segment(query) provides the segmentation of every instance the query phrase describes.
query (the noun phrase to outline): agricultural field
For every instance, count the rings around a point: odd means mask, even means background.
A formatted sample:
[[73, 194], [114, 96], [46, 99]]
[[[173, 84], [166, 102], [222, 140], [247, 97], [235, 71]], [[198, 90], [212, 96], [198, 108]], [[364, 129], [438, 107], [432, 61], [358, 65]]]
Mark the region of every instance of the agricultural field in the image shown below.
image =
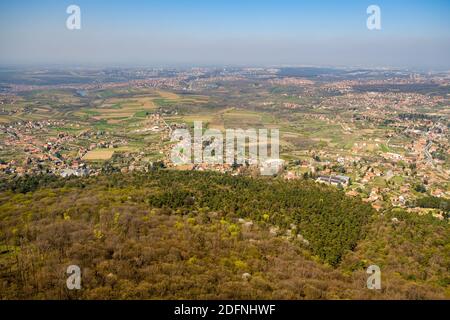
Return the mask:
[[93, 150], [84, 155], [82, 159], [87, 161], [98, 160], [108, 160], [113, 156], [114, 152], [114, 150], [106, 149], [100, 149], [98, 150]]

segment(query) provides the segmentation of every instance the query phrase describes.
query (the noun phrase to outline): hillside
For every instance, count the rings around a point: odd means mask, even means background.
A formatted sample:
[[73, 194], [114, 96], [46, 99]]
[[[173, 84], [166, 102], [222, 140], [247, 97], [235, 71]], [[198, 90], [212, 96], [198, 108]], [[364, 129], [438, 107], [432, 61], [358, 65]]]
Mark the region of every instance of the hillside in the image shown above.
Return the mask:
[[[51, 298], [114, 299], [118, 298], [169, 299], [271, 299], [444, 298], [449, 284], [449, 223], [429, 217], [412, 216], [396, 210], [381, 216], [357, 198], [350, 198], [335, 188], [304, 181], [287, 182], [275, 179], [238, 177], [209, 172], [183, 172], [162, 170], [143, 174], [117, 174], [94, 177], [62, 179], [54, 177], [23, 178], [1, 185], [0, 199], [0, 298]], [[366, 269], [372, 262], [382, 268], [383, 290], [376, 292], [366, 289]], [[82, 269], [82, 291], [68, 291], [65, 286], [67, 265], [78, 264]], [[391, 222], [394, 215], [399, 222]]]

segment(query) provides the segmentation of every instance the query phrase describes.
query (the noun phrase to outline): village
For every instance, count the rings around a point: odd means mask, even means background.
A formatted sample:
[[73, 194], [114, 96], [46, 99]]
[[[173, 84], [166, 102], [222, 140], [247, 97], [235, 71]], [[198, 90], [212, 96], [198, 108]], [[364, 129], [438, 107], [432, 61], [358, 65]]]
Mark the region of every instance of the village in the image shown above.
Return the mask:
[[[311, 180], [339, 188], [349, 196], [360, 197], [378, 210], [392, 206], [415, 210], [416, 200], [426, 196], [445, 199], [450, 197], [448, 97], [445, 93], [448, 78], [444, 75], [429, 75], [398, 72], [388, 77], [371, 70], [367, 79], [351, 74], [345, 77], [326, 75], [314, 78], [298, 76], [278, 68], [192, 68], [187, 70], [155, 69], [106, 70], [97, 76], [107, 79], [123, 79], [119, 81], [98, 81], [82, 84], [33, 85], [27, 84], [12, 84], [0, 94], [0, 171], [0, 177], [6, 179], [17, 176], [49, 174], [63, 177], [99, 175], [103, 173], [145, 171], [160, 169], [171, 170], [217, 171], [226, 174], [256, 176], [267, 175], [286, 180]], [[198, 162], [175, 164], [170, 157], [175, 144], [171, 138], [175, 129], [192, 130], [195, 119], [205, 121], [205, 130], [211, 126], [220, 130], [243, 128], [280, 128], [280, 157], [271, 160], [278, 169], [273, 172], [267, 169], [267, 163], [255, 163], [247, 154], [242, 161], [231, 163], [216, 163]], [[232, 98], [241, 90], [246, 90], [252, 95], [238, 100]], [[424, 94], [431, 85], [438, 89], [435, 94]], [[206, 138], [203, 142], [203, 148], [212, 142]], [[143, 110], [137, 109], [141, 100]]]

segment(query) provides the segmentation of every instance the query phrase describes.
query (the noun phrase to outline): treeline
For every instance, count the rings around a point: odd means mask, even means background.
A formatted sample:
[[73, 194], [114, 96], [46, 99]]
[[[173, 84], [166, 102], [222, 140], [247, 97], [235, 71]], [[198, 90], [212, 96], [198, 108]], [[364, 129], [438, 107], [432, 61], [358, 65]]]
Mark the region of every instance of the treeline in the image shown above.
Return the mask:
[[427, 197], [420, 198], [415, 201], [415, 205], [419, 207], [426, 208], [430, 208], [442, 210], [448, 214], [450, 213], [450, 200], [448, 199], [431, 196], [425, 196]]
[[74, 183], [79, 186], [82, 186], [82, 181], [76, 177], [70, 177], [64, 179], [58, 176], [51, 174], [42, 174], [38, 175], [27, 175], [15, 177], [7, 179], [0, 181], [0, 191], [10, 190], [14, 192], [21, 193], [26, 193], [31, 192], [43, 187], [52, 187], [56, 188], [74, 184]]
[[402, 113], [398, 115], [399, 118], [405, 120], [405, 119], [416, 120], [432, 120], [436, 121], [440, 119], [440, 118], [441, 117], [432, 115], [417, 113]]

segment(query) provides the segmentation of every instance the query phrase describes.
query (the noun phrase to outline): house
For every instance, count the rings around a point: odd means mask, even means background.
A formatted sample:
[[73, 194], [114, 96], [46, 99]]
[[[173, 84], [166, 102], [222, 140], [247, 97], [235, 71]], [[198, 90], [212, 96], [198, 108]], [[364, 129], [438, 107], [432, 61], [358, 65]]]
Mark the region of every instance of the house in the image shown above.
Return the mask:
[[60, 171], [60, 176], [64, 178], [72, 176], [76, 176], [78, 177], [85, 176], [89, 174], [89, 170], [87, 168], [84, 168], [80, 169], [64, 169]]
[[270, 159], [263, 161], [260, 165], [260, 171], [262, 175], [272, 175], [277, 174], [283, 169], [284, 165], [284, 160], [280, 159]]
[[329, 175], [331, 176], [319, 176], [316, 180], [316, 182], [325, 183], [327, 183], [333, 185], [337, 185], [348, 186], [350, 182], [350, 178], [346, 176], [339, 175], [335, 176]]
[[299, 179], [299, 178], [294, 172], [290, 171], [289, 171], [285, 174], [284, 179], [288, 180], [292, 180]]

